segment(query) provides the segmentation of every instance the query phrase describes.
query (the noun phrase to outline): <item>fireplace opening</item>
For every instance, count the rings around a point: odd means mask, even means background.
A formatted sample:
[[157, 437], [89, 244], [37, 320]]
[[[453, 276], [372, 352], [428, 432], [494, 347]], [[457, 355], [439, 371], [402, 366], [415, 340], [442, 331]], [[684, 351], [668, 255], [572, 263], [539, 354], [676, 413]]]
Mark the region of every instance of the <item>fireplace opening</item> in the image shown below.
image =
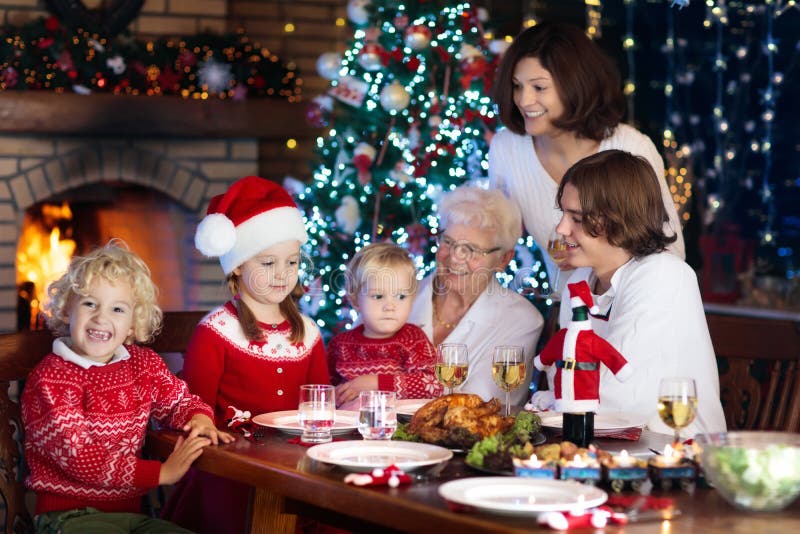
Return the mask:
[[72, 256], [84, 254], [114, 238], [121, 239], [146, 262], [150, 269], [152, 278], [159, 289], [159, 303], [164, 310], [185, 310], [186, 294], [186, 255], [192, 252], [189, 248], [196, 215], [169, 197], [153, 189], [122, 182], [104, 182], [68, 191], [32, 206], [26, 211], [17, 250], [18, 330], [45, 328], [40, 312], [48, 284], [64, 273]]

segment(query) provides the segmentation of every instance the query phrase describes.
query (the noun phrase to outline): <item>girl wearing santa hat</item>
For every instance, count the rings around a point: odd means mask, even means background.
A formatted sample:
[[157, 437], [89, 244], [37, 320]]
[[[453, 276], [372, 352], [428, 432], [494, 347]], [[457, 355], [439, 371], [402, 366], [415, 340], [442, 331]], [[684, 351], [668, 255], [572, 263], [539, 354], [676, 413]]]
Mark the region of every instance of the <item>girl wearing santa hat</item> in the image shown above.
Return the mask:
[[[695, 273], [685, 262], [664, 250], [677, 238], [664, 232], [664, 225], [668, 218], [652, 167], [644, 158], [618, 150], [608, 150], [582, 159], [567, 171], [559, 186], [556, 199], [562, 214], [557, 229], [565, 238], [569, 263], [576, 268], [568, 282], [587, 281], [596, 309], [590, 316], [592, 329], [617, 349], [628, 361], [633, 371], [625, 382], [618, 381], [607, 368], [601, 371], [599, 413], [618, 412], [637, 413], [646, 416], [648, 429], [667, 434], [673, 433], [657, 415], [658, 387], [661, 377], [688, 376], [696, 380], [698, 395], [698, 416], [689, 428], [689, 433], [725, 431], [726, 425], [720, 400], [718, 372]], [[537, 391], [532, 402], [540, 408], [549, 404], [548, 393]], [[561, 306], [561, 325], [569, 324], [571, 309]]]
[[[214, 408], [217, 426], [224, 426], [226, 414], [231, 410], [248, 411], [253, 414], [297, 409], [300, 384], [329, 384], [329, 377], [321, 333], [313, 321], [299, 312], [297, 301], [303, 292], [299, 280], [300, 248], [307, 240], [303, 217], [286, 191], [273, 182], [253, 175], [237, 180], [224, 194], [213, 197], [195, 235], [195, 246], [207, 257], [218, 257], [233, 298], [207, 315], [199, 324], [187, 348], [182, 376], [192, 391]], [[247, 486], [193, 469], [165, 506], [165, 516], [177, 523], [198, 532], [243, 532], [246, 528], [246, 513], [250, 492]]]

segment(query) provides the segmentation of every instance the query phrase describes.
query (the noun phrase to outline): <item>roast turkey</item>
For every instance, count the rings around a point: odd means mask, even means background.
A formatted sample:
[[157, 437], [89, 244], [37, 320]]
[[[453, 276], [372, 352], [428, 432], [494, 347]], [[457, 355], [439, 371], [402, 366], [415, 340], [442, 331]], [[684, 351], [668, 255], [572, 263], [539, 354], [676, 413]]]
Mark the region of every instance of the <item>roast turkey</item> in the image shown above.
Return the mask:
[[424, 405], [415, 412], [408, 426], [408, 430], [421, 438], [424, 442], [455, 448], [469, 448], [476, 442], [488, 436], [508, 431], [514, 423], [514, 417], [505, 417], [499, 414], [501, 407], [500, 401], [495, 398], [485, 402], [479, 395], [457, 393], [443, 396]]

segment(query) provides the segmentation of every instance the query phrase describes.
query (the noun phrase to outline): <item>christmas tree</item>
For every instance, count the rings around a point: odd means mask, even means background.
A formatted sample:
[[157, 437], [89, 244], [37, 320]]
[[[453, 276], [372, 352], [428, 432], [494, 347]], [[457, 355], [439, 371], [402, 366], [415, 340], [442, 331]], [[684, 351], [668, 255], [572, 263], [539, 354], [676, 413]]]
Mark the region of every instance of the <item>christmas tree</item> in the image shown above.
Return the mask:
[[322, 330], [334, 333], [350, 325], [355, 317], [345, 300], [344, 275], [347, 262], [358, 249], [372, 242], [391, 240], [407, 248], [416, 259], [421, 277], [434, 268], [432, 250], [437, 229], [436, 204], [440, 194], [465, 182], [486, 178], [488, 137], [496, 126], [490, 90], [498, 59], [488, 50], [503, 43], [486, 41], [477, 9], [467, 1], [411, 0], [402, 3], [378, 0], [350, 0], [347, 7], [348, 18], [354, 29], [353, 39], [342, 58], [335, 53], [323, 54], [318, 61], [318, 72], [332, 81], [328, 94], [314, 99], [308, 111], [309, 121], [328, 130], [316, 141], [318, 161], [311, 184], [297, 195], [298, 205], [306, 212], [310, 255], [316, 280], [303, 300], [304, 310], [316, 319]]

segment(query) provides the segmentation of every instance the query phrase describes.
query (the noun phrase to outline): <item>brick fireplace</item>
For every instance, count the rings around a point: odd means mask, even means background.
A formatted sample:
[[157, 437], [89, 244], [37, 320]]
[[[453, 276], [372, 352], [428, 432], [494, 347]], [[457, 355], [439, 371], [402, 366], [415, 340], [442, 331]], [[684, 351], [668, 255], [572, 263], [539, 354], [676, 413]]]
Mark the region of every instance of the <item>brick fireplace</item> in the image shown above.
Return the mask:
[[158, 209], [153, 205], [136, 206], [137, 216], [133, 217], [131, 206], [116, 211], [107, 223], [103, 237], [121, 237], [149, 263], [162, 295], [168, 297], [165, 308], [208, 309], [227, 297], [219, 262], [206, 260], [194, 250], [193, 237], [196, 225], [202, 216], [211, 197], [222, 192], [238, 177], [258, 173], [257, 139], [173, 139], [72, 137], [32, 135], [0, 135], [0, 331], [13, 331], [16, 327], [16, 250], [25, 210], [36, 203], [68, 196], [71, 190], [86, 190], [92, 186], [135, 185], [158, 193], [167, 209]]
[[[193, 239], [196, 225], [205, 213], [209, 200], [244, 175], [263, 173], [265, 161], [259, 150], [272, 127], [285, 135], [292, 124], [302, 124], [302, 109], [283, 103], [253, 103], [247, 108], [236, 108], [234, 103], [166, 102], [162, 99], [90, 96], [103, 110], [96, 115], [113, 118], [102, 122], [81, 120], [83, 115], [39, 124], [31, 121], [31, 103], [23, 99], [9, 106], [4, 95], [0, 102], [0, 242], [0, 333], [17, 329], [17, 287], [15, 257], [26, 210], [40, 202], [87, 198], [97, 195], [121, 199], [103, 210], [104, 229], [99, 235], [101, 241], [118, 236], [146, 260], [161, 291], [164, 309], [210, 309], [229, 297], [218, 261], [205, 259], [194, 248]], [[60, 105], [53, 106], [52, 115], [70, 112]], [[57, 100], [68, 109], [74, 108], [75, 101]], [[59, 95], [74, 100], [75, 95]]]

